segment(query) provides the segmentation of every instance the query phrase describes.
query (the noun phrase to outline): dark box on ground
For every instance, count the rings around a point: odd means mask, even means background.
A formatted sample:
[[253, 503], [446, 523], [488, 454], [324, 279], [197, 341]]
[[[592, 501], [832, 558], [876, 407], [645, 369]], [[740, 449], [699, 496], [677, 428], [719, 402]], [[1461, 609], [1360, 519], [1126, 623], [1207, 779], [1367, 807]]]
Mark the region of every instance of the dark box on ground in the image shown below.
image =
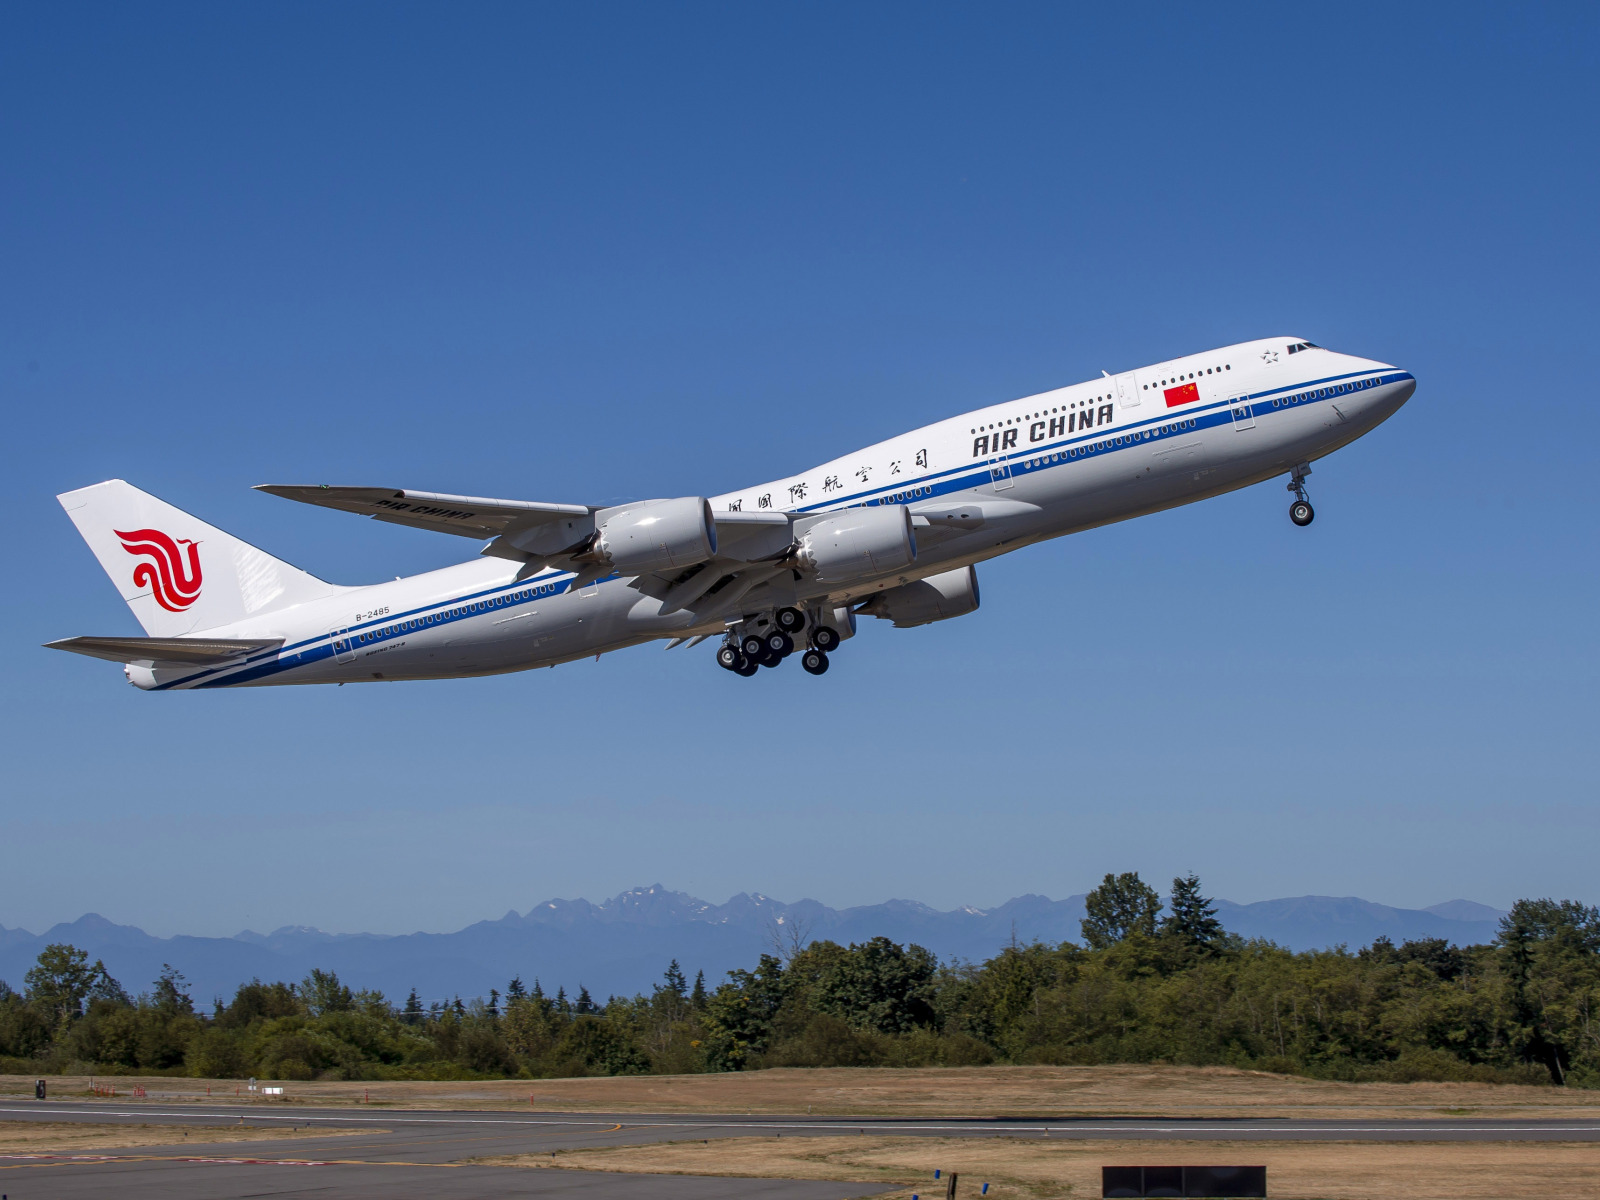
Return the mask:
[[1102, 1197], [1107, 1198], [1134, 1198], [1138, 1200], [1160, 1197], [1206, 1198], [1217, 1200], [1224, 1198], [1263, 1198], [1267, 1196], [1265, 1166], [1207, 1166], [1107, 1166], [1102, 1168]]

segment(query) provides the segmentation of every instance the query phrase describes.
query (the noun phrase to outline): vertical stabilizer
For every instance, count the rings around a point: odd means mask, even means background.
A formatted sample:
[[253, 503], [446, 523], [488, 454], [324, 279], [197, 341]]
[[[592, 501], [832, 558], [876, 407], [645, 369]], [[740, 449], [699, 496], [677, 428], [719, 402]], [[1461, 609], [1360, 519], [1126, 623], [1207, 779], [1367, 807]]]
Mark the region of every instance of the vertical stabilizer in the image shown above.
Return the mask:
[[157, 637], [177, 637], [230, 624], [250, 617], [333, 595], [344, 589], [324, 582], [121, 480], [112, 480], [57, 496], [65, 510], [148, 634]]

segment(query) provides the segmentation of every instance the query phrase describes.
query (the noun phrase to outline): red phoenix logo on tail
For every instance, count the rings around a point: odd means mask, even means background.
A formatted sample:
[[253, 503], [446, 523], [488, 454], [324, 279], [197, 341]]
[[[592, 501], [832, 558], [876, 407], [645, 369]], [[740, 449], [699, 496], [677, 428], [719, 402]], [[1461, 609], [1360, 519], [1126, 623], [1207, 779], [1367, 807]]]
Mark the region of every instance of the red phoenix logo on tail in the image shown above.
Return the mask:
[[[152, 560], [139, 563], [133, 570], [132, 579], [136, 586], [149, 588], [156, 602], [167, 611], [180, 612], [191, 606], [200, 596], [202, 580], [198, 543], [185, 539], [174, 540], [171, 536], [152, 528], [126, 532], [114, 531], [128, 553]], [[187, 547], [186, 561], [181, 547]]]

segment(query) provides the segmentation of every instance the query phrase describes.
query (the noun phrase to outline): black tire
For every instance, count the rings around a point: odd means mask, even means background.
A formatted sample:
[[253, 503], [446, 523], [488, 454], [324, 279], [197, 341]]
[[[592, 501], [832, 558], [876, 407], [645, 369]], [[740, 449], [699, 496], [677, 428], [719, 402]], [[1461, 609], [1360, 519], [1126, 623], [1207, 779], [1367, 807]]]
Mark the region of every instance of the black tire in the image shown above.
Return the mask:
[[770, 668], [774, 668], [781, 664], [783, 660], [783, 656], [769, 650], [763, 655], [759, 661], [762, 666]]
[[802, 657], [802, 666], [805, 671], [813, 675], [822, 675], [828, 670], [829, 662], [827, 655], [818, 649], [812, 649], [805, 652]]
[[765, 653], [765, 642], [763, 638], [754, 634], [750, 634], [743, 637], [740, 642], [740, 650], [747, 659], [759, 662]]
[[766, 635], [765, 642], [768, 652], [775, 655], [781, 659], [786, 657], [795, 650], [793, 640], [785, 633], [779, 632], [773, 632]]
[[791, 607], [779, 608], [774, 615], [774, 622], [780, 630], [789, 634], [793, 634], [802, 628], [805, 620], [803, 615], [798, 609]]
[[1304, 527], [1310, 525], [1314, 519], [1314, 509], [1308, 501], [1298, 500], [1291, 504], [1290, 511], [1291, 521], [1297, 526]]
[[719, 666], [731, 671], [736, 671], [744, 660], [744, 657], [736, 646], [729, 644], [719, 648], [716, 658]]
[[754, 675], [760, 668], [760, 664], [756, 662], [748, 660], [742, 660], [742, 664], [735, 669], [735, 673], [743, 677], [748, 677]]
[[828, 652], [837, 648], [841, 640], [837, 631], [827, 626], [820, 626], [813, 632], [812, 641], [815, 647], [824, 652]]

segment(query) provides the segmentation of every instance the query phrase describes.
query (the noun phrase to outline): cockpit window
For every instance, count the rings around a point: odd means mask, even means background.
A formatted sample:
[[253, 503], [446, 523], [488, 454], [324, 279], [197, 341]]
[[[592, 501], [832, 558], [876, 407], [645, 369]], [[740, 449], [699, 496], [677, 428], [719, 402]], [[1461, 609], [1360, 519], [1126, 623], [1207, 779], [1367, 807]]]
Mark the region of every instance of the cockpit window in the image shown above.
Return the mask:
[[1320, 348], [1316, 344], [1307, 342], [1302, 342], [1293, 344], [1288, 347], [1288, 353], [1293, 354], [1307, 349]]

